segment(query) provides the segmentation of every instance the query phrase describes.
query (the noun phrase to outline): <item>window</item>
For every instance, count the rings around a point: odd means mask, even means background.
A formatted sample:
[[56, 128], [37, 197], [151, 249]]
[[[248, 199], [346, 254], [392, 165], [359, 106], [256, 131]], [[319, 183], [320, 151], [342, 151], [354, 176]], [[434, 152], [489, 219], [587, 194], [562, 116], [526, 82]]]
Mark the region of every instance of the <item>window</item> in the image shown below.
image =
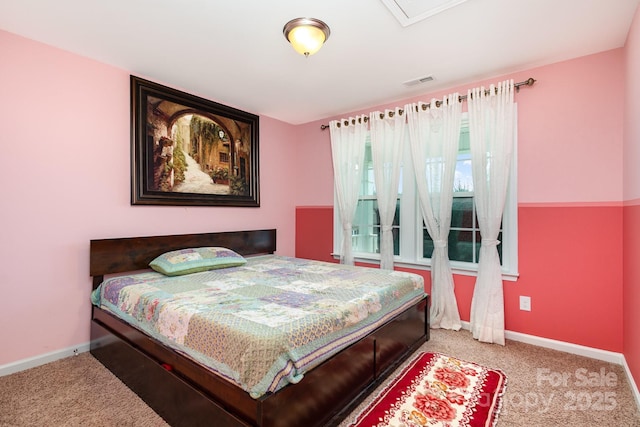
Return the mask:
[[[353, 222], [352, 241], [354, 254], [359, 253], [380, 254], [381, 227], [376, 196], [370, 139], [366, 143], [363, 173], [359, 199], [357, 204], [355, 218]], [[399, 217], [400, 199], [398, 199], [395, 218], [393, 224], [394, 246], [394, 255], [399, 256], [399, 236], [400, 232], [399, 223]]]
[[[467, 113], [464, 113], [462, 123], [457, 160], [451, 226], [448, 243], [449, 258], [454, 272], [460, 274], [476, 274], [481, 238], [475, 210]], [[411, 158], [408, 139], [405, 144], [396, 212], [393, 227], [395, 264], [411, 267], [430, 268], [433, 242], [427, 231], [421, 215]], [[368, 139], [365, 152], [364, 169], [359, 198], [353, 223], [352, 241], [354, 256], [359, 262], [374, 262], [380, 259], [380, 218], [378, 214], [370, 141]], [[517, 240], [516, 153], [517, 141], [514, 141], [514, 155], [508, 192], [499, 239], [502, 243], [497, 246], [501, 260], [504, 279], [513, 280], [517, 277]], [[336, 208], [334, 216], [334, 249], [334, 253], [339, 253], [342, 234], [338, 213]]]

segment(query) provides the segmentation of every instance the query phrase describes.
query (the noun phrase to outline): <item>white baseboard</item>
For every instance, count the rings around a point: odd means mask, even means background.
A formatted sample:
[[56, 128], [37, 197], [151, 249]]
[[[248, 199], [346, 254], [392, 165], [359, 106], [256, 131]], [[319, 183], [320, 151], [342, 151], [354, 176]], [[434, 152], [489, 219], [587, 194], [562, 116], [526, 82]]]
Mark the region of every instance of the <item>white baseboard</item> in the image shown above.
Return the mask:
[[[630, 384], [638, 406], [640, 407], [640, 392], [635, 382], [625, 358], [623, 354], [574, 344], [516, 332], [509, 331], [505, 331], [505, 337], [512, 340], [574, 354], [621, 365], [625, 368], [626, 375]], [[90, 343], [87, 342], [82, 344], [4, 365], [0, 365], [0, 376], [4, 376], [48, 363], [85, 352], [90, 350]], [[470, 330], [470, 322], [462, 322], [462, 328], [466, 330]]]
[[623, 354], [589, 347], [560, 341], [509, 331], [505, 331], [505, 338], [538, 346], [565, 352], [611, 363], [623, 365], [625, 360]]
[[[624, 356], [620, 353], [613, 352], [584, 346], [545, 338], [506, 330], [504, 338], [516, 341], [565, 352], [604, 361], [620, 365], [624, 365]], [[462, 321], [462, 329], [470, 330], [470, 322]]]
[[639, 408], [640, 408], [640, 392], [634, 380], [633, 376], [625, 359], [624, 361], [624, 365], [625, 369], [631, 388], [636, 400], [636, 402]]
[[[565, 352], [611, 363], [622, 365], [625, 369], [626, 374], [637, 404], [640, 408], [640, 393], [629, 367], [623, 354], [584, 346], [545, 338], [511, 331], [505, 331], [505, 338], [516, 341]], [[470, 322], [462, 322], [462, 328], [466, 330], [470, 330]]]
[[52, 352], [3, 365], [0, 365], [0, 376], [4, 376], [46, 364], [52, 362], [88, 351], [89, 351], [91, 343], [87, 342], [82, 344], [70, 347]]

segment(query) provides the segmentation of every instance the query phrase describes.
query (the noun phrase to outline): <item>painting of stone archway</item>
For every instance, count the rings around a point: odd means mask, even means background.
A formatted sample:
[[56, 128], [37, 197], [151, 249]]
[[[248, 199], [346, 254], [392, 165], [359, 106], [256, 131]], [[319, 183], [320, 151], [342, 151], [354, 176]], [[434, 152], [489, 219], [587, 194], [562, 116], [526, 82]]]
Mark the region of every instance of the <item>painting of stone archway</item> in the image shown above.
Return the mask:
[[258, 138], [259, 117], [255, 115], [148, 81], [131, 75], [131, 113], [132, 135], [131, 188], [131, 204], [137, 205], [249, 206], [259, 207]]

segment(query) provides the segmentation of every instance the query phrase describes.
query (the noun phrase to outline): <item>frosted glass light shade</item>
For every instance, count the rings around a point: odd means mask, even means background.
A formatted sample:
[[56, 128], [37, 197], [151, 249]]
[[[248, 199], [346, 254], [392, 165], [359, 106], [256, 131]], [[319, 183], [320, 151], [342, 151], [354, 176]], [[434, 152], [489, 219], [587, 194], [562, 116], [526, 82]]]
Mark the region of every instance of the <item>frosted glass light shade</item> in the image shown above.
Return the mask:
[[297, 18], [287, 23], [284, 27], [283, 33], [294, 49], [299, 53], [307, 57], [317, 52], [328, 38], [330, 34], [330, 28], [323, 22], [314, 18]]

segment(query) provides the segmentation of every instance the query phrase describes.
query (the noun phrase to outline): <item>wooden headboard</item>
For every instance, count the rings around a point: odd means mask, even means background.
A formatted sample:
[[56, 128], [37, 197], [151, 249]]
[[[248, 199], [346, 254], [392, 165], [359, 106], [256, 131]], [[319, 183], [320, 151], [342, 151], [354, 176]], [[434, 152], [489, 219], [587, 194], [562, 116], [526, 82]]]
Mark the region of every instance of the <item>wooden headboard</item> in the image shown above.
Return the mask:
[[275, 253], [276, 247], [276, 229], [271, 229], [259, 230], [210, 233], [141, 237], [119, 238], [90, 240], [90, 275], [94, 277], [94, 287], [102, 281], [104, 275], [148, 268], [148, 264], [157, 256], [168, 251], [193, 247], [217, 246], [231, 249], [244, 256]]

